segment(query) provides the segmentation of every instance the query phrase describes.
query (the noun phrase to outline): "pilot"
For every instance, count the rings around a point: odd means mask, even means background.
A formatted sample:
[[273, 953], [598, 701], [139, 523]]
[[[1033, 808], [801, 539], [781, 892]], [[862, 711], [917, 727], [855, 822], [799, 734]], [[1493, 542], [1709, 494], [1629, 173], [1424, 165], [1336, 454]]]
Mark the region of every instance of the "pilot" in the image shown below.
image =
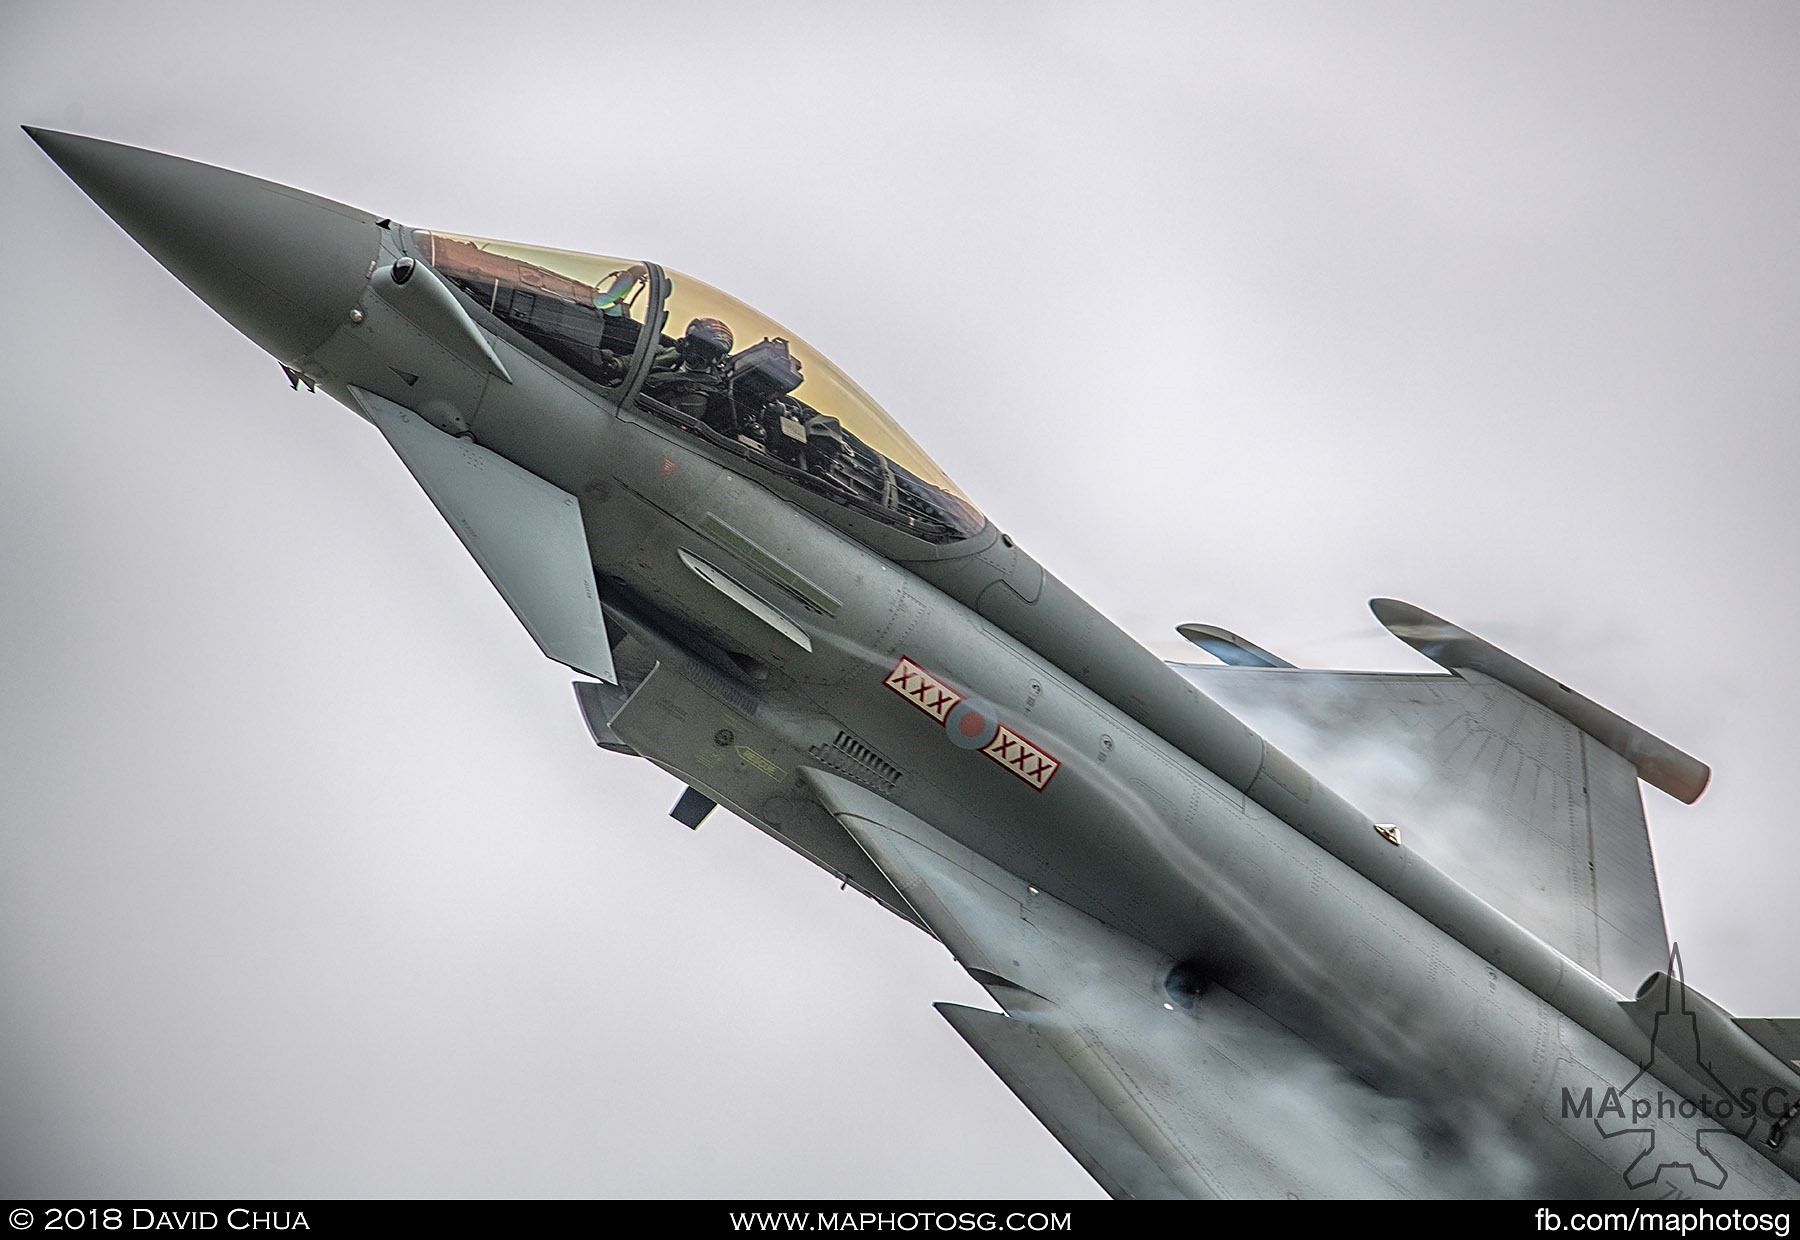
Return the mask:
[[617, 386], [626, 375], [626, 362], [614, 351], [597, 343], [590, 347], [590, 361], [588, 366], [581, 369], [604, 386], [610, 387]]
[[658, 350], [644, 384], [644, 393], [727, 435], [737, 434], [736, 419], [727, 394], [728, 371], [727, 363], [734, 339], [729, 326], [716, 318], [698, 317], [689, 322], [682, 337], [671, 346]]

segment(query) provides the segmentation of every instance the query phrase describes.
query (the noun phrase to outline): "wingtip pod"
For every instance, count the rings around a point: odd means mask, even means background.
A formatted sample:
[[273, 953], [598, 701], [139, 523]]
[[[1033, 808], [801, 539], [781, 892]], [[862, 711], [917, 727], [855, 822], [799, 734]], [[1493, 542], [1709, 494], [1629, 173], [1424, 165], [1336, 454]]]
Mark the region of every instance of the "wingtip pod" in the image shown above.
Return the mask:
[[1293, 668], [1294, 664], [1264, 649], [1237, 634], [1216, 626], [1189, 622], [1177, 626], [1178, 634], [1194, 645], [1206, 651], [1227, 665], [1272, 668]]
[[1458, 638], [1472, 638], [1472, 634], [1435, 615], [1404, 601], [1387, 598], [1376, 598], [1369, 601], [1369, 608], [1383, 626], [1403, 641], [1424, 653], [1426, 645], [1436, 645]]
[[1643, 780], [1687, 804], [1696, 801], [1708, 785], [1712, 771], [1705, 764], [1472, 633], [1421, 608], [1399, 600], [1378, 597], [1368, 603], [1375, 617], [1395, 636], [1453, 674], [1469, 669], [1487, 676], [1557, 714], [1631, 762]]

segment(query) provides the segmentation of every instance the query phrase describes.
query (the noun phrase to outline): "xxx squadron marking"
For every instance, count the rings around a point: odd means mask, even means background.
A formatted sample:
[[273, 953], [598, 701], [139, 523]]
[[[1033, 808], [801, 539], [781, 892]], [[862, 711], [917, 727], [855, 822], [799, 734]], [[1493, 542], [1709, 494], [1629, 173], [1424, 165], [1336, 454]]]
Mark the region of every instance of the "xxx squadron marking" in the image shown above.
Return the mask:
[[962, 696], [929, 672], [903, 656], [887, 678], [886, 685], [940, 723], [945, 722], [952, 708], [962, 700]]
[[950, 742], [960, 748], [978, 750], [1036, 789], [1043, 790], [1060, 766], [1060, 761], [998, 721], [995, 709], [987, 702], [966, 697], [909, 658], [901, 658], [885, 681], [886, 686], [943, 725]]
[[1003, 724], [998, 726], [994, 740], [982, 752], [1038, 790], [1043, 790], [1060, 766], [1059, 761]]

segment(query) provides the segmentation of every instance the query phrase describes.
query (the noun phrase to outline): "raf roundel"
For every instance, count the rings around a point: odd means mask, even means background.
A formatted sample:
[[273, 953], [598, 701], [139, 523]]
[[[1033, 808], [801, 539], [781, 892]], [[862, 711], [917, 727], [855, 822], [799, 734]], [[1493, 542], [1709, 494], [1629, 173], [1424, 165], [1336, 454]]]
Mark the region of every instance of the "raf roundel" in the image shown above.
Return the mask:
[[885, 681], [888, 688], [943, 725], [948, 740], [961, 749], [980, 752], [1037, 790], [1044, 790], [1060, 766], [1060, 761], [1000, 722], [997, 709], [984, 699], [968, 698], [909, 658], [901, 658]]
[[946, 732], [952, 744], [968, 750], [982, 749], [993, 741], [999, 728], [997, 712], [991, 704], [981, 699], [965, 699], [951, 708], [945, 721]]

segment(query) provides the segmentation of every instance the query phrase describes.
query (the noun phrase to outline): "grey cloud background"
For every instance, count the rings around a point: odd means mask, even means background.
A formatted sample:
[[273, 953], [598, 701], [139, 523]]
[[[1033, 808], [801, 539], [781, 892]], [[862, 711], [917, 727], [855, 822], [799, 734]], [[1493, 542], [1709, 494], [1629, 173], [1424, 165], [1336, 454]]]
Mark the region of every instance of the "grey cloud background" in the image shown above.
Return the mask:
[[[1370, 595], [1405, 597], [1469, 627], [1715, 765], [1714, 788], [1692, 809], [1647, 793], [1669, 924], [1698, 986], [1740, 1014], [1800, 1014], [1793, 814], [1800, 258], [1800, 13], [1789, 4], [917, 5], [295, 6], [0, 3], [0, 117], [152, 147], [297, 185], [420, 225], [657, 259], [735, 292], [795, 328], [860, 380], [1006, 530], [1131, 632], [1175, 657], [1174, 623], [1209, 619], [1308, 665], [1422, 668], [1367, 615]], [[154, 265], [15, 130], [0, 159], [0, 681], [0, 1195], [1085, 1195], [1096, 1188], [929, 1008], [982, 997], [942, 950], [723, 814], [692, 834], [663, 817], [679, 790], [665, 775], [590, 747], [560, 669], [545, 663], [376, 434], [327, 399], [290, 393], [271, 362]]]

